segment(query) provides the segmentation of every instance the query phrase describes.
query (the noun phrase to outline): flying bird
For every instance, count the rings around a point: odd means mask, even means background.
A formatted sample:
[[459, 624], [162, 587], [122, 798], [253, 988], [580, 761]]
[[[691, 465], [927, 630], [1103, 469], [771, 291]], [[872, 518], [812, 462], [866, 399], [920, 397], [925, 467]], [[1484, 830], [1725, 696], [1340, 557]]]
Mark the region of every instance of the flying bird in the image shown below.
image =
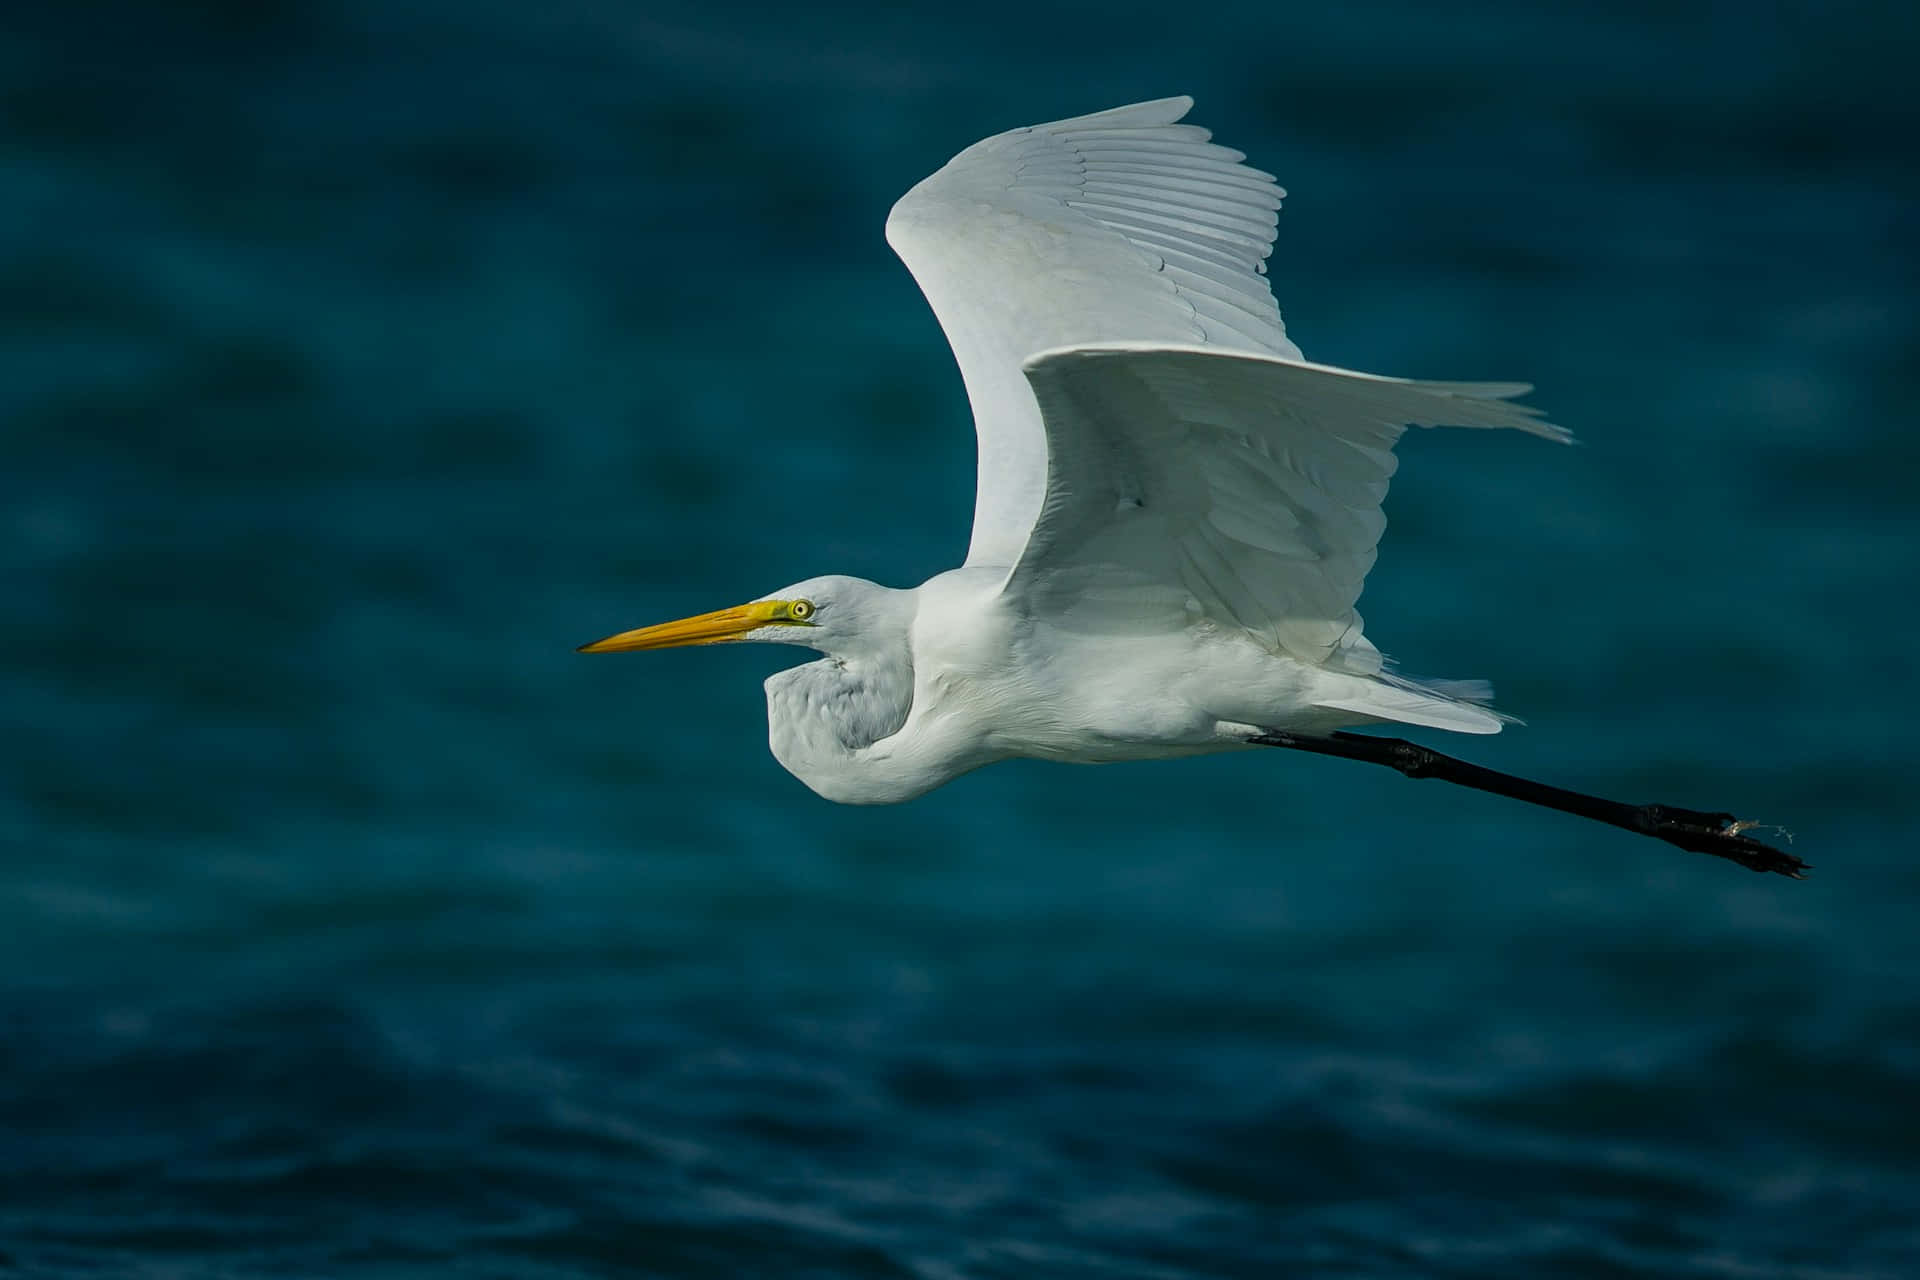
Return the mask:
[[1184, 95], [1013, 130], [971, 145], [894, 204], [885, 234], [922, 289], [953, 349], [974, 413], [978, 443], [975, 515], [965, 563], [906, 590], [840, 575], [809, 578], [740, 606], [609, 636], [582, 649], [603, 652], [744, 641], [804, 646], [823, 655], [766, 680], [771, 751], [783, 766], [825, 799], [861, 805], [907, 801], [981, 766], [1012, 757], [1105, 763], [1274, 746], [1344, 756], [1572, 812], [1762, 870], [1797, 876], [1804, 863], [1751, 837], [1731, 814], [1613, 802], [1480, 768], [1401, 739], [1348, 732], [1356, 726], [1405, 725], [1479, 735], [1502, 730], [1484, 682], [1411, 680], [1388, 668], [1355, 607], [1382, 532], [1395, 444], [1408, 426], [1512, 429], [1555, 442], [1571, 437], [1516, 400], [1526, 383], [1407, 381], [1308, 362], [1288, 336], [1265, 272], [1283, 193], [1273, 179], [1184, 119], [1193, 101]]

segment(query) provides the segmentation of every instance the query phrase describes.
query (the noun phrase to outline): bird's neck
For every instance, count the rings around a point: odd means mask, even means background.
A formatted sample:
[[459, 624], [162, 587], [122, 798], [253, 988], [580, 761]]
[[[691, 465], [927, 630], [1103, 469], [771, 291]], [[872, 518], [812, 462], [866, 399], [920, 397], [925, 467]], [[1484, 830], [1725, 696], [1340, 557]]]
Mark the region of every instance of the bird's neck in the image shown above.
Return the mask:
[[910, 798], [938, 783], [919, 784], [903, 792], [898, 769], [886, 767], [898, 752], [887, 747], [906, 724], [912, 711], [914, 690], [912, 661], [903, 640], [897, 654], [884, 659], [828, 658], [777, 673], [766, 681], [770, 748], [781, 764], [819, 794], [841, 803], [885, 803]]

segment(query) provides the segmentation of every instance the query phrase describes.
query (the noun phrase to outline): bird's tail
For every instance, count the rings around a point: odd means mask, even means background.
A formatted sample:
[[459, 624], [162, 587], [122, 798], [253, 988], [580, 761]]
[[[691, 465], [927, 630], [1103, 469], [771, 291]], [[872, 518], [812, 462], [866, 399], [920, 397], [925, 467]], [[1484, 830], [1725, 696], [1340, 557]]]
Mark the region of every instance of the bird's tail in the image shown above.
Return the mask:
[[1518, 719], [1487, 706], [1493, 695], [1492, 685], [1486, 680], [1419, 680], [1381, 671], [1349, 692], [1317, 700], [1317, 705], [1331, 709], [1353, 712], [1370, 719], [1475, 734], [1498, 733], [1506, 723], [1519, 723]]

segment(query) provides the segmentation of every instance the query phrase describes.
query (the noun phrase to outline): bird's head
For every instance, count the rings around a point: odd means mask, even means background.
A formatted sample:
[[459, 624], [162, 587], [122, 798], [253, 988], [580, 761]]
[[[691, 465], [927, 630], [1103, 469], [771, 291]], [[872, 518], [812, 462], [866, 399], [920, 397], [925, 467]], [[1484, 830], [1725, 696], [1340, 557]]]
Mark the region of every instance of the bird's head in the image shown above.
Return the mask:
[[891, 637], [896, 598], [911, 595], [856, 578], [832, 575], [805, 580], [748, 603], [687, 618], [623, 632], [580, 647], [580, 652], [594, 653], [653, 649], [741, 641], [804, 645], [833, 655], [845, 655]]

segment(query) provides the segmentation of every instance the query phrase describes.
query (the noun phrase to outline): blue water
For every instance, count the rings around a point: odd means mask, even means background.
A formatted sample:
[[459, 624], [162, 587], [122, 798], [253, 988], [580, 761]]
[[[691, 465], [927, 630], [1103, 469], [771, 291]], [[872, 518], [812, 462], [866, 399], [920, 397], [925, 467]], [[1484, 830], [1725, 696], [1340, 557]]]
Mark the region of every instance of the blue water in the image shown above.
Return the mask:
[[[278, 0], [277, 4], [25, 6], [0, 29], [0, 633], [0, 1272], [37, 1276], [793, 1276], [958, 1277], [1505, 1276], [1900, 1277], [1920, 1264], [1920, 887], [1911, 749], [1920, 548], [1914, 23], [1909, 6], [1333, 5], [858, 7]], [[1365, 607], [1371, 635], [1412, 673], [1492, 679], [1525, 728], [1454, 746], [1478, 761], [1607, 795], [1729, 809], [1789, 826], [1816, 876], [1798, 885], [1491, 797], [1289, 752], [1095, 769], [1009, 763], [894, 810], [819, 802], [766, 755], [760, 679], [790, 654], [742, 649], [583, 659], [574, 644], [836, 571], [909, 585], [959, 559], [971, 503], [970, 419], [944, 341], [879, 232], [891, 199], [965, 143], [1002, 128], [1185, 90], [1215, 130], [1290, 187], [1272, 273], [1291, 331], [1312, 358], [1410, 376], [1531, 379], [1578, 450], [1501, 432], [1411, 436]]]

